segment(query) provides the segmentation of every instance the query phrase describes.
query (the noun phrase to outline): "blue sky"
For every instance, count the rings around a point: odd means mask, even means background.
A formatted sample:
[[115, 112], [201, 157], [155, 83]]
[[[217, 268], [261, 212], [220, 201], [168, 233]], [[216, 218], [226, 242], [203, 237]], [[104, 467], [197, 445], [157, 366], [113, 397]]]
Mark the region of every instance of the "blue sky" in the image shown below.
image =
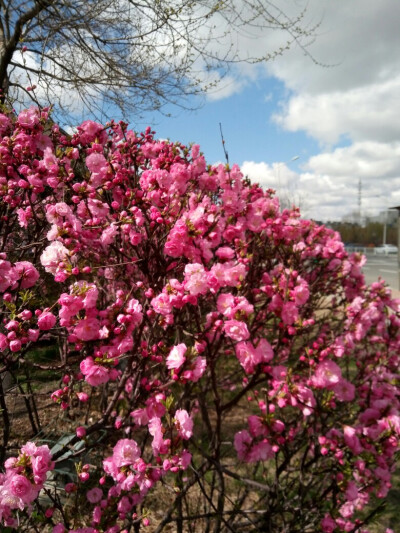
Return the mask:
[[157, 136], [188, 144], [194, 142], [200, 145], [208, 162], [225, 161], [219, 125], [221, 123], [226, 146], [231, 164], [236, 163], [241, 165], [246, 161], [286, 162], [299, 155], [299, 160], [288, 163], [291, 168], [298, 168], [298, 164], [319, 152], [318, 142], [303, 132], [286, 132], [271, 119], [279, 106], [282, 96], [287, 92], [283, 83], [273, 77], [269, 77], [248, 86], [240, 92], [223, 99], [208, 100], [203, 106], [194, 111], [186, 111], [171, 107], [167, 111], [173, 114], [170, 118], [151, 113], [147, 114], [144, 119], [133, 123], [134, 128], [142, 129], [150, 123], [154, 126]]

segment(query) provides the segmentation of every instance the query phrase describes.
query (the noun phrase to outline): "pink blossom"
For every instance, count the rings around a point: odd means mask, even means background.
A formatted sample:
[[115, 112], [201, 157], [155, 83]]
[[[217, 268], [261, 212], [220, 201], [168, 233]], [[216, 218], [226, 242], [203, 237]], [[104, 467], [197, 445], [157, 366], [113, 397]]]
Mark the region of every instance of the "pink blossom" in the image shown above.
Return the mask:
[[98, 297], [99, 292], [97, 286], [93, 283], [88, 283], [84, 281], [79, 281], [73, 285], [73, 291], [78, 293], [80, 298], [83, 298], [83, 308], [87, 309], [95, 308]]
[[235, 318], [236, 314], [240, 315], [241, 317], [250, 315], [254, 311], [254, 307], [250, 304], [246, 298], [241, 296], [235, 297], [230, 293], [223, 293], [219, 295], [217, 302], [217, 307], [218, 311], [228, 318], [231, 319]]
[[248, 417], [248, 425], [250, 433], [252, 437], [262, 436], [266, 436], [268, 433], [268, 428], [263, 423], [263, 421], [261, 417], [254, 415], [252, 415]]
[[235, 287], [239, 287], [246, 277], [247, 273], [246, 266], [242, 263], [231, 266], [226, 270], [225, 275], [225, 281], [228, 286]]
[[100, 323], [96, 318], [86, 318], [79, 321], [78, 322], [74, 329], [74, 333], [78, 339], [84, 341], [88, 341], [95, 340], [99, 338]]
[[181, 456], [180, 463], [182, 468], [185, 469], [188, 467], [191, 462], [192, 456], [192, 454], [186, 450], [183, 450], [181, 454]]
[[133, 298], [131, 298], [127, 303], [126, 308], [126, 312], [130, 315], [132, 320], [132, 324], [135, 326], [139, 325], [142, 321], [143, 317], [142, 306], [137, 299]]
[[78, 128], [79, 134], [79, 138], [80, 142], [84, 144], [88, 144], [92, 142], [97, 138], [100, 142], [104, 142], [107, 137], [107, 135], [102, 125], [91, 120], [85, 120]]
[[39, 316], [38, 321], [38, 326], [40, 330], [45, 331], [52, 329], [56, 323], [56, 318], [54, 314], [50, 312], [44, 312]]
[[[60, 320], [67, 320], [76, 315], [84, 306], [82, 297], [63, 293], [60, 297], [58, 301], [61, 306], [59, 313], [60, 321], [61, 325], [65, 325]], [[69, 322], [66, 323], [69, 324]]]
[[4, 292], [9, 286], [14, 284], [18, 280], [19, 276], [18, 274], [12, 266], [10, 262], [0, 259], [0, 292]]
[[172, 312], [173, 306], [172, 308], [171, 300], [169, 296], [163, 292], [151, 300], [151, 304], [155, 311], [165, 316]]
[[56, 224], [62, 222], [61, 218], [70, 218], [72, 215], [72, 211], [70, 206], [64, 202], [59, 202], [54, 205], [47, 205], [46, 216], [47, 220], [51, 223], [55, 223]]
[[[305, 450], [303, 473], [311, 486], [321, 486], [326, 471], [334, 475], [326, 484], [324, 508], [320, 510], [315, 494], [304, 500], [304, 527], [331, 533], [365, 528], [352, 515], [388, 492], [399, 445], [400, 411], [398, 388], [400, 309], [382, 280], [367, 286], [362, 270], [365, 259], [358, 254], [348, 256], [337, 232], [301, 217], [298, 209], [281, 209], [273, 192], [243, 179], [239, 167], [207, 166], [198, 148], [154, 140], [152, 130], [137, 135], [122, 123], [111, 122], [107, 128], [90, 120], [82, 124], [75, 135], [65, 136], [56, 125], [45, 124], [49, 111], [31, 109], [16, 116], [0, 112], [0, 192], [7, 238], [0, 256], [0, 291], [3, 320], [0, 325], [0, 349], [6, 366], [30, 367], [29, 357], [19, 357], [22, 350], [34, 351], [37, 340], [49, 338], [56, 325], [67, 343], [61, 367], [50, 364], [61, 384], [50, 396], [63, 410], [70, 406], [76, 422], [83, 419], [88, 407], [80, 403], [94, 399], [87, 423], [95, 429], [99, 425], [109, 434], [102, 440], [91, 434], [88, 443], [95, 465], [105, 445], [116, 444], [110, 456], [105, 458], [98, 487], [86, 464], [78, 473], [79, 483], [66, 485], [66, 493], [76, 491], [76, 524], [68, 520], [71, 533], [118, 533], [132, 522], [147, 524], [147, 518], [133, 513], [146, 506], [145, 495], [168, 473], [165, 482], [174, 485], [174, 476], [190, 465], [191, 455], [183, 446], [193, 447], [194, 421], [209, 418], [212, 427], [222, 413], [223, 456], [233, 439], [238, 460], [256, 464], [278, 458], [258, 470], [236, 467], [236, 473], [258, 477], [262, 469], [273, 477], [277, 467], [283, 495], [289, 484], [294, 494], [301, 482], [295, 469], [285, 476], [284, 456], [297, 458], [298, 450]], [[35, 517], [33, 504], [54, 464], [49, 449], [27, 441], [17, 457], [7, 457], [0, 478], [0, 529], [28, 527]], [[241, 413], [248, 426], [234, 435], [229, 412]], [[43, 507], [50, 531], [62, 509]], [[294, 505], [288, 498], [285, 503], [291, 531]], [[38, 262], [37, 247], [28, 245], [37, 238], [45, 248]], [[76, 423], [74, 442], [85, 437], [85, 429]], [[56, 284], [38, 278], [42, 269], [53, 276]], [[71, 351], [81, 355], [80, 372], [75, 369]], [[91, 389], [112, 380], [117, 382], [99, 392]], [[17, 391], [4, 387], [8, 404]], [[58, 523], [53, 533], [66, 533], [67, 527]], [[89, 492], [82, 484], [92, 477]], [[20, 260], [14, 266], [5, 254]]]
[[85, 437], [86, 433], [86, 429], [82, 426], [80, 426], [76, 428], [76, 435], [80, 438], [81, 438]]
[[355, 396], [355, 386], [347, 380], [341, 377], [338, 382], [334, 385], [333, 390], [335, 392], [336, 398], [340, 401], [345, 401], [350, 402], [354, 400]]
[[183, 342], [173, 347], [170, 352], [166, 360], [166, 365], [169, 370], [174, 369], [179, 369], [184, 363], [186, 359], [185, 354], [187, 351], [187, 347]]
[[235, 350], [236, 356], [242, 366], [246, 372], [250, 374], [254, 373], [255, 367], [260, 361], [256, 351], [253, 346], [251, 342], [246, 342], [242, 341], [235, 346]]
[[100, 240], [102, 244], [106, 247], [113, 243], [115, 238], [118, 233], [118, 228], [116, 224], [112, 224], [109, 226], [102, 232]]
[[252, 443], [252, 438], [247, 430], [243, 430], [236, 433], [234, 439], [234, 446], [238, 455], [239, 460], [248, 461], [249, 457], [250, 448]]
[[40, 257], [41, 264], [43, 265], [46, 271], [55, 274], [55, 273], [60, 262], [68, 259], [69, 253], [68, 249], [59, 241], [53, 241], [43, 252]]
[[207, 365], [206, 359], [203, 357], [196, 357], [192, 362], [189, 370], [185, 370], [182, 374], [183, 378], [193, 382], [197, 382], [201, 378], [204, 373], [206, 369]]
[[12, 125], [10, 118], [6, 115], [2, 113], [0, 115], [0, 135], [4, 135], [9, 127]]
[[58, 164], [58, 160], [53, 151], [51, 139], [47, 136], [43, 135], [41, 138], [40, 143], [42, 145], [43, 153], [43, 161], [44, 167], [48, 170], [53, 173], [57, 173], [59, 168]]
[[184, 242], [177, 237], [171, 236], [171, 232], [164, 247], [164, 250], [165, 254], [171, 257], [179, 257], [183, 254], [184, 246]]
[[[32, 456], [36, 454], [38, 450], [38, 448], [34, 442], [31, 442], [29, 441], [21, 447], [21, 452], [26, 454], [27, 455], [32, 455]], [[48, 450], [47, 446], [46, 447]]]
[[[102, 516], [102, 510], [100, 506], [98, 505], [94, 507], [93, 514], [93, 523], [95, 524], [99, 524], [101, 520]], [[70, 531], [69, 533], [71, 533]]]
[[18, 220], [19, 224], [22, 228], [27, 228], [29, 224], [29, 222], [32, 217], [32, 211], [30, 207], [24, 209], [21, 208], [17, 209]]
[[339, 383], [340, 379], [342, 378], [341, 371], [338, 365], [332, 361], [326, 360], [318, 364], [316, 368], [314, 376], [312, 378], [312, 382], [315, 387], [322, 388], [332, 388]]
[[186, 265], [185, 270], [184, 289], [193, 295], [204, 294], [208, 291], [208, 284], [207, 275], [203, 265], [196, 263]]
[[78, 477], [81, 482], [85, 482], [89, 480], [90, 476], [91, 475], [87, 472], [82, 472], [78, 474]]
[[216, 256], [220, 259], [226, 260], [230, 260], [234, 258], [235, 254], [234, 250], [229, 247], [219, 247], [216, 252]]
[[233, 314], [234, 302], [235, 301], [234, 296], [230, 293], [221, 293], [218, 297], [217, 302], [217, 306], [218, 312], [229, 318], [233, 318]]
[[321, 527], [323, 532], [326, 533], [333, 533], [337, 526], [336, 527], [336, 522], [334, 521], [330, 515], [326, 514], [322, 521], [321, 522]]
[[95, 364], [92, 357], [86, 357], [80, 364], [80, 369], [88, 383], [93, 386], [98, 386], [109, 381], [110, 378], [108, 369], [101, 365]]
[[77, 392], [76, 394], [79, 400], [79, 401], [83, 402], [87, 402], [89, 398], [88, 394], [83, 392]]
[[19, 498], [26, 502], [30, 502], [32, 495], [32, 485], [25, 476], [16, 474], [12, 478], [10, 484], [10, 488], [12, 493]]
[[117, 506], [118, 512], [122, 513], [126, 513], [129, 512], [132, 507], [132, 504], [130, 500], [127, 496], [123, 496], [119, 501]]
[[35, 267], [31, 263], [27, 261], [21, 261], [15, 263], [14, 268], [16, 273], [18, 274], [20, 287], [24, 289], [32, 287], [36, 282], [39, 278], [39, 273]]
[[30, 329], [32, 328], [28, 329], [28, 340], [31, 342], [35, 342], [38, 340], [40, 333], [40, 331], [35, 329]]
[[339, 512], [343, 518], [349, 518], [353, 516], [355, 509], [354, 503], [349, 501], [347, 501], [339, 508]]
[[35, 483], [40, 485], [45, 482], [47, 472], [51, 467], [52, 463], [50, 458], [46, 455], [39, 455], [39, 454], [34, 457], [32, 457], [31, 462], [32, 469]]
[[238, 287], [246, 277], [246, 269], [245, 265], [241, 264], [234, 265], [232, 262], [228, 262], [224, 263], [215, 263], [211, 269], [211, 273], [215, 276], [219, 283], [221, 287], [227, 286], [234, 287]]
[[134, 464], [136, 460], [140, 457], [140, 450], [135, 440], [129, 439], [120, 439], [113, 449], [113, 460], [116, 466], [119, 468], [123, 466], [130, 465]]
[[192, 436], [193, 430], [193, 421], [189, 414], [188, 414], [186, 410], [182, 409], [178, 409], [175, 413], [175, 424], [177, 428], [179, 434], [183, 439], [188, 440]]
[[343, 430], [344, 438], [345, 443], [355, 455], [359, 455], [363, 450], [363, 448], [354, 428], [351, 427], [346, 425]]
[[359, 492], [356, 483], [353, 481], [349, 481], [348, 485], [347, 486], [345, 494], [348, 501], [353, 501], [359, 498]]
[[159, 417], [153, 417], [150, 421], [148, 425], [149, 432], [153, 437], [152, 448], [154, 456], [158, 456], [161, 453], [165, 453], [166, 451], [163, 438], [162, 427], [161, 421]]
[[4, 351], [8, 346], [7, 337], [2, 333], [0, 333], [0, 351]]
[[104, 203], [100, 200], [93, 198], [89, 198], [87, 202], [89, 210], [90, 213], [92, 217], [97, 217], [101, 219], [103, 219], [107, 216], [109, 212], [109, 208], [108, 204]]
[[313, 412], [316, 405], [316, 401], [313, 392], [309, 388], [302, 385], [297, 385], [294, 391], [292, 397], [294, 400], [293, 404], [298, 405], [302, 412], [304, 416], [310, 416]]
[[274, 453], [270, 444], [267, 439], [263, 439], [263, 440], [254, 444], [251, 449], [249, 453], [247, 458], [247, 462], [251, 462], [264, 461], [274, 457]]
[[107, 162], [103, 154], [97, 153], [91, 153], [86, 159], [86, 165], [89, 170], [94, 173], [98, 173], [100, 172], [105, 168], [107, 168]]
[[148, 414], [146, 409], [136, 409], [130, 413], [130, 415], [133, 419], [135, 423], [135, 424], [142, 425], [146, 425], [149, 421], [149, 419]]
[[234, 320], [229, 320], [224, 323], [223, 331], [224, 329], [225, 334], [233, 340], [238, 342], [243, 341], [249, 338], [250, 336], [246, 323], [242, 321]]
[[9, 347], [12, 352], [17, 352], [21, 350], [22, 344], [20, 339], [14, 339], [16, 340], [11, 340], [9, 344]]
[[39, 122], [39, 113], [37, 108], [33, 106], [32, 106], [28, 109], [23, 110], [19, 113], [18, 118], [18, 124], [26, 128], [34, 128]]
[[294, 299], [296, 306], [300, 306], [305, 304], [309, 297], [310, 293], [309, 289], [306, 282], [304, 281], [298, 285], [294, 288], [293, 293]]
[[295, 303], [293, 302], [287, 302], [283, 304], [281, 314], [282, 319], [285, 324], [290, 325], [294, 323], [298, 318], [299, 314], [298, 309]]
[[21, 448], [21, 451], [25, 453], [30, 453], [33, 457], [37, 458], [41, 458], [44, 462], [39, 462], [33, 470], [38, 474], [43, 474], [44, 469], [46, 464], [48, 470], [54, 469], [54, 463], [52, 460], [51, 453], [49, 447], [46, 445], [37, 446], [33, 443], [28, 442], [26, 445]]
[[99, 488], [95, 487], [87, 491], [86, 496], [87, 500], [92, 504], [97, 503], [102, 499], [103, 495], [103, 491]]
[[258, 340], [256, 338], [255, 340], [256, 346], [255, 350], [256, 352], [256, 356], [259, 363], [265, 363], [270, 362], [274, 355], [273, 349], [269, 342], [265, 339], [263, 338]]
[[71, 482], [65, 485], [64, 489], [67, 494], [69, 494], [76, 491], [77, 489], [77, 487], [75, 483]]

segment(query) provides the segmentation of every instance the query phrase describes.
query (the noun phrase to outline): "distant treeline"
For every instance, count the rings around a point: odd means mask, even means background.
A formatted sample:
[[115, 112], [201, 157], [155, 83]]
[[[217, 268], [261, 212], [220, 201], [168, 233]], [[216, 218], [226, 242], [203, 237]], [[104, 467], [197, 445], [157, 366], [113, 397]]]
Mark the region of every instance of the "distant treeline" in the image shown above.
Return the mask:
[[[384, 240], [384, 224], [380, 222], [368, 222], [363, 226], [357, 223], [351, 222], [330, 222], [326, 225], [340, 233], [343, 242], [347, 244], [357, 244], [365, 246], [377, 246], [382, 244]], [[389, 244], [397, 245], [397, 224], [393, 223], [386, 226], [386, 243]]]

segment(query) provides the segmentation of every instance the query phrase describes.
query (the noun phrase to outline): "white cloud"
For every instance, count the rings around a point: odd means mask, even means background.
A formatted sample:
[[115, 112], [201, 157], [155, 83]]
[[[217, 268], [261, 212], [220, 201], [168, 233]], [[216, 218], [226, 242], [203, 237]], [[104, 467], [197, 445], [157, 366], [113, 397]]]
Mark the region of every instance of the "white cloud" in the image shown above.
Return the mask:
[[390, 80], [394, 74], [400, 70], [400, 33], [397, 28], [400, 17], [400, 3], [396, 0], [325, 0], [309, 0], [307, 17], [311, 21], [320, 21], [316, 39], [306, 50], [319, 63], [326, 66], [322, 67], [315, 64], [298, 47], [294, 47], [275, 62], [270, 63], [267, 67], [269, 72], [283, 81], [291, 90], [313, 94], [327, 93], [347, 90]]
[[355, 140], [375, 139], [382, 141], [390, 141], [400, 137], [400, 122], [393, 119], [400, 114], [400, 74], [390, 80], [344, 91], [317, 94], [301, 93], [292, 97], [274, 117], [275, 121], [287, 130], [292, 131], [304, 130], [310, 135], [324, 143], [337, 143], [343, 135]]
[[[308, 215], [318, 219], [337, 219], [359, 208], [359, 181], [362, 187], [361, 204], [363, 214], [375, 214], [379, 211], [400, 203], [400, 123], [397, 119], [400, 113], [400, 33], [397, 28], [400, 17], [400, 2], [396, 0], [353, 0], [349, 1], [310, 0], [308, 10], [309, 19], [322, 17], [317, 39], [307, 50], [315, 60], [331, 66], [322, 67], [314, 63], [301, 50], [294, 48], [277, 61], [267, 65], [268, 72], [283, 82], [287, 90], [273, 119], [284, 129], [291, 132], [304, 131], [320, 143], [322, 153], [310, 158], [296, 178], [296, 186], [308, 199]], [[336, 143], [344, 141], [348, 146], [335, 147]], [[256, 167], [246, 163], [247, 167], [255, 171]]]
[[292, 182], [297, 178], [297, 174], [290, 169], [284, 162], [277, 162], [270, 165], [264, 162], [257, 163], [252, 161], [244, 161], [241, 167], [241, 169], [244, 175], [249, 177], [252, 181], [258, 183], [265, 188], [271, 188], [280, 191], [289, 187]]
[[354, 141], [371, 140], [390, 142], [399, 138], [400, 126], [395, 119], [400, 109], [400, 33], [397, 28], [400, 17], [400, 3], [396, 0], [353, 0], [349, 1], [311, 0], [309, 6], [309, 16], [322, 17], [319, 34], [315, 41], [307, 50], [315, 60], [332, 66], [324, 67], [315, 64], [296, 47], [275, 62], [268, 65], [268, 72], [281, 80], [292, 93], [288, 100], [282, 102], [282, 109], [273, 117], [281, 126], [290, 131], [304, 130], [322, 143], [335, 143], [344, 135]]
[[326, 152], [310, 158], [306, 166], [306, 168], [317, 174], [327, 174], [334, 178], [340, 177], [351, 176], [356, 179], [361, 179], [372, 183], [387, 178], [394, 178], [400, 175], [400, 142], [387, 143], [383, 143], [372, 141], [365, 141], [361, 142], [357, 142], [347, 147], [338, 148], [331, 152]]
[[383, 210], [396, 205], [400, 205], [400, 142], [390, 143], [382, 143], [371, 141], [364, 141], [330, 151], [326, 151], [309, 159], [302, 167], [303, 172], [294, 172], [284, 163], [275, 163], [271, 165], [249, 161], [242, 163], [242, 172], [252, 180], [267, 188], [274, 188], [285, 205], [294, 203], [300, 207], [304, 216], [320, 220], [337, 220], [352, 212], [359, 211], [359, 185], [361, 181], [361, 206], [363, 216], [374, 215]]

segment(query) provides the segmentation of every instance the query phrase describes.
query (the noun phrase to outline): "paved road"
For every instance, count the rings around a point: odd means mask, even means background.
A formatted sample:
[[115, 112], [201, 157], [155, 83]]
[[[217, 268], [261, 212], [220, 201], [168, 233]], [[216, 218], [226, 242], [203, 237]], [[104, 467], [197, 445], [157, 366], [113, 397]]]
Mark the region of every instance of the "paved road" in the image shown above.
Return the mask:
[[396, 255], [377, 255], [367, 254], [367, 262], [363, 269], [367, 282], [371, 283], [375, 281], [380, 277], [385, 280], [392, 290], [396, 291], [400, 289], [399, 284], [399, 279], [397, 257]]

